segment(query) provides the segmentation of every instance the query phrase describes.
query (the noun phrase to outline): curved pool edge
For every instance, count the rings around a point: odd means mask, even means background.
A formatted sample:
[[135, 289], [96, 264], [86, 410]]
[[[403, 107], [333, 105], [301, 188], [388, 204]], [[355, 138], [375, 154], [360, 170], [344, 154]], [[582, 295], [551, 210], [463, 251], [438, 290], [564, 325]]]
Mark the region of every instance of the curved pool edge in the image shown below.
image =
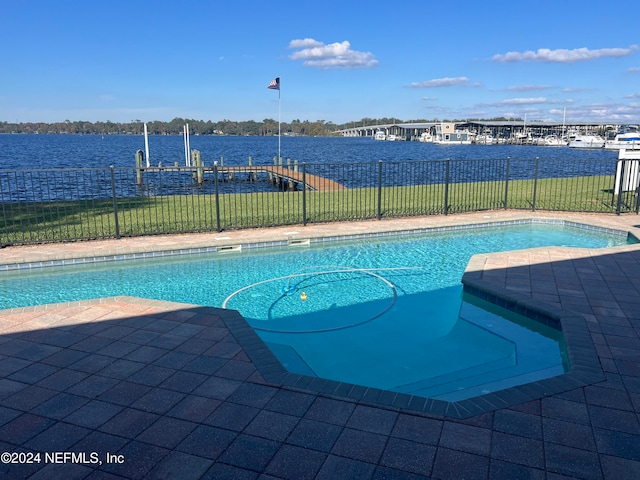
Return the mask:
[[[576, 315], [563, 314], [560, 319], [573, 347], [571, 355], [572, 371], [563, 375], [506, 389], [460, 401], [450, 402], [297, 374], [289, 373], [239, 312], [234, 310], [134, 297], [122, 296], [100, 298], [28, 307], [19, 307], [0, 311], [0, 317], [41, 312], [56, 315], [56, 311], [72, 315], [60, 324], [64, 329], [85, 324], [87, 320], [83, 315], [73, 318], [77, 312], [92, 309], [106, 309], [115, 304], [125, 310], [133, 323], [148, 316], [155, 316], [160, 312], [178, 322], [204, 314], [219, 318], [266, 383], [278, 387], [311, 393], [321, 396], [402, 411], [462, 419], [505, 408], [514, 407], [534, 400], [602, 381], [604, 377], [588, 334], [584, 318]], [[111, 321], [119, 317], [111, 317]]]
[[[519, 290], [517, 286], [496, 285], [495, 281], [482, 278], [488, 259], [512, 254], [519, 255], [549, 255], [548, 263], [581, 261], [594, 255], [601, 256], [640, 252], [640, 243], [597, 249], [585, 249], [569, 247], [541, 247], [516, 251], [473, 255], [462, 278], [465, 292], [561, 331], [564, 336], [569, 366], [567, 373], [462, 400], [451, 402], [302, 375], [288, 372], [257, 334], [237, 311], [230, 310], [225, 322], [265, 379], [276, 384], [312, 392], [317, 394], [347, 398], [358, 402], [446, 417], [463, 419], [540, 399], [604, 381], [605, 375], [585, 315], [538, 300]], [[489, 268], [494, 274], [496, 268]], [[560, 252], [560, 257], [553, 259]]]
[[226, 310], [222, 318], [232, 334], [266, 381], [277, 385], [298, 389], [332, 397], [338, 397], [385, 407], [447, 417], [463, 419], [504, 408], [508, 408], [531, 401], [602, 381], [604, 376], [584, 319], [574, 314], [563, 314], [558, 319], [563, 328], [571, 370], [565, 374], [512, 387], [463, 400], [452, 402], [358, 385], [326, 379], [291, 373], [285, 368], [239, 312], [234, 310]]
[[[584, 316], [556, 308], [552, 305], [534, 300], [525, 294], [499, 286], [482, 278], [483, 271], [478, 269], [479, 265], [490, 256], [505, 254], [510, 252], [492, 254], [480, 254], [473, 257], [463, 277], [463, 283], [468, 291], [475, 289], [485, 295], [492, 295], [497, 300], [507, 301], [533, 312], [540, 311], [559, 321], [564, 331], [568, 335], [567, 346], [570, 353], [571, 371], [563, 375], [473, 398], [456, 402], [448, 402], [353, 385], [288, 373], [267, 347], [239, 313], [232, 310], [213, 309], [223, 320], [265, 379], [275, 384], [315, 392], [321, 395], [335, 396], [402, 410], [409, 410], [455, 418], [468, 418], [482, 413], [515, 406], [529, 401], [600, 382], [605, 377]], [[640, 245], [627, 245], [602, 249], [602, 254], [639, 251]], [[550, 220], [525, 217], [521, 219], [505, 221], [501, 224], [548, 221]], [[582, 249], [572, 249], [579, 259], [589, 255], [589, 251]], [[552, 218], [553, 223], [577, 223]], [[616, 230], [633, 235], [630, 229], [621, 228]], [[548, 246], [530, 250], [533, 251], [549, 250]], [[471, 227], [486, 226], [482, 224], [472, 224]], [[460, 225], [443, 227], [457, 229]], [[29, 263], [28, 268], [34, 268], [34, 263]], [[100, 256], [98, 261], [104, 261], [105, 257]], [[590, 223], [578, 223], [590, 227]], [[488, 222], [494, 225], [502, 222]], [[372, 235], [381, 235], [378, 231]], [[388, 235], [392, 233], [386, 232], [381, 234]], [[6, 251], [17, 247], [9, 247]]]

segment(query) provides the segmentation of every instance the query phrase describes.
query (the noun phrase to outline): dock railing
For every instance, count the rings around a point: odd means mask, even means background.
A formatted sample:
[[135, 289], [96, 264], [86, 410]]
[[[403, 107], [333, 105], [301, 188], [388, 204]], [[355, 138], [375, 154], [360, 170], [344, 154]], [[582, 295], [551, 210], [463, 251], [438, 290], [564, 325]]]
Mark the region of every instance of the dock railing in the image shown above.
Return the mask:
[[634, 168], [630, 160], [503, 159], [489, 160], [443, 160], [388, 162], [300, 164], [295, 174], [282, 170], [252, 166], [242, 167], [184, 167], [155, 168], [142, 171], [126, 167], [62, 169], [0, 170], [0, 245], [69, 241], [175, 233], [200, 232], [299, 224], [427, 215], [443, 215], [466, 212], [501, 209], [588, 212], [617, 214], [638, 213], [638, 181], [625, 183], [625, 188], [616, 187], [616, 174]]

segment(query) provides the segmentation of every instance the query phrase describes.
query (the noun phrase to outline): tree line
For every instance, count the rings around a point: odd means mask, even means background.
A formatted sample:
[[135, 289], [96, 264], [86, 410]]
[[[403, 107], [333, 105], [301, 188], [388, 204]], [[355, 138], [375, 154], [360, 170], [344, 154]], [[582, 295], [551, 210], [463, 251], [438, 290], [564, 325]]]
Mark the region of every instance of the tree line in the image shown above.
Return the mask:
[[[217, 122], [182, 118], [177, 117], [168, 122], [160, 121], [147, 122], [148, 133], [152, 135], [182, 135], [184, 126], [188, 123], [190, 135], [231, 135], [270, 136], [278, 134], [278, 122], [270, 118], [265, 119], [260, 122], [252, 121], [234, 121], [225, 119]], [[104, 121], [91, 122], [87, 121], [74, 121], [66, 120], [62, 122], [49, 123], [41, 122], [22, 122], [18, 123], [0, 122], [0, 133], [63, 134], [129, 134], [142, 135], [144, 131], [144, 123], [140, 120], [133, 120], [127, 123]], [[437, 118], [430, 120], [422, 119], [402, 120], [395, 118], [364, 118], [360, 120], [339, 124], [322, 120], [311, 122], [307, 120], [301, 121], [297, 119], [290, 122], [281, 122], [280, 131], [282, 135], [310, 136], [329, 136], [342, 129], [361, 126], [382, 125], [405, 123], [438, 122]], [[443, 120], [441, 121], [461, 122], [470, 120], [455, 120]], [[507, 120], [504, 118], [494, 118], [493, 120]]]

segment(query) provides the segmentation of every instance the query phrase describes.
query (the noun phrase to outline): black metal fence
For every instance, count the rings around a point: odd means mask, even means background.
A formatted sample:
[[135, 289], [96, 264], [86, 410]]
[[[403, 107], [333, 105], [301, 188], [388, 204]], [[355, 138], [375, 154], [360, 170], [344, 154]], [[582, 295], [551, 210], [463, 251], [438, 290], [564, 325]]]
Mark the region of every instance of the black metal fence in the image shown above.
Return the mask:
[[638, 160], [504, 159], [492, 160], [451, 160], [396, 162], [308, 164], [279, 170], [252, 166], [227, 168], [217, 166], [200, 168], [176, 167], [142, 169], [113, 167], [109, 168], [16, 170], [0, 170], [0, 245], [6, 245], [158, 234], [224, 230], [282, 225], [422, 215], [448, 214], [484, 210], [508, 209], [618, 213], [638, 212]]

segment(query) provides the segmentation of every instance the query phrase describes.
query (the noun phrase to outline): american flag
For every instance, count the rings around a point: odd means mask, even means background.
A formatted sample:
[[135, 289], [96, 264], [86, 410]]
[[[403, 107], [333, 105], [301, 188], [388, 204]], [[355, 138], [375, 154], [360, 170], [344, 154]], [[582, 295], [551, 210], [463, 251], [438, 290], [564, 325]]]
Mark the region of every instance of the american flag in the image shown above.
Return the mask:
[[268, 85], [268, 89], [280, 90], [280, 79], [281, 78], [277, 77]]

